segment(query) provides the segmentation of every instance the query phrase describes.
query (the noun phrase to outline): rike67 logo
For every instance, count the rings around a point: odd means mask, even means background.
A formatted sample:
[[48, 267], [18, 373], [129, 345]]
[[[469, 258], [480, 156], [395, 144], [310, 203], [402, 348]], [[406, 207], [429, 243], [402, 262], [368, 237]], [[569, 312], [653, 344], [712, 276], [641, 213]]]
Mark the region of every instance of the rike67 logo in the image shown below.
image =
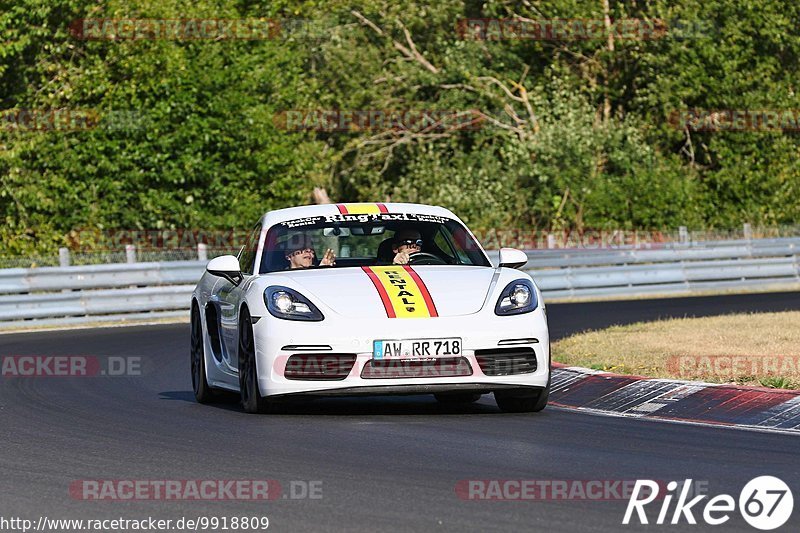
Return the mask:
[[[788, 485], [778, 478], [771, 476], [760, 476], [749, 481], [742, 490], [738, 499], [738, 509], [745, 521], [753, 527], [762, 530], [773, 530], [785, 524], [792, 515], [793, 505], [793, 495]], [[737, 503], [733, 496], [726, 494], [714, 496], [702, 505], [700, 503], [708, 496], [704, 494], [689, 499], [692, 480], [688, 479], [683, 483], [679, 495], [677, 490], [679, 486], [678, 482], [672, 481], [667, 484], [667, 491], [663, 498], [655, 523], [659, 525], [680, 523], [697, 524], [694, 512], [700, 514], [705, 523], [711, 525], [723, 525], [730, 519], [730, 514], [737, 509]], [[640, 524], [649, 524], [645, 507], [659, 497], [659, 484], [652, 480], [637, 480], [627, 506], [622, 523], [626, 525], [631, 523], [634, 513]], [[677, 500], [670, 516], [672, 501], [676, 495]]]

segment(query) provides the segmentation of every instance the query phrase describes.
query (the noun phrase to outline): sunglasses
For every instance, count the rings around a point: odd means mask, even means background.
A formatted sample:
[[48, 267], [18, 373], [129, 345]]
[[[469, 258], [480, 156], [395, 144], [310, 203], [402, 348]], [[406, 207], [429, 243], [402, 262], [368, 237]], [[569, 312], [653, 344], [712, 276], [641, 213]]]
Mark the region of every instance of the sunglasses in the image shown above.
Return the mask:
[[415, 246], [421, 248], [423, 243], [422, 239], [406, 239], [402, 240], [396, 241], [396, 245], [399, 247], [400, 246]]
[[294, 257], [298, 255], [308, 253], [315, 254], [315, 251], [311, 248], [306, 248], [302, 249], [296, 250], [286, 255], [289, 257]]

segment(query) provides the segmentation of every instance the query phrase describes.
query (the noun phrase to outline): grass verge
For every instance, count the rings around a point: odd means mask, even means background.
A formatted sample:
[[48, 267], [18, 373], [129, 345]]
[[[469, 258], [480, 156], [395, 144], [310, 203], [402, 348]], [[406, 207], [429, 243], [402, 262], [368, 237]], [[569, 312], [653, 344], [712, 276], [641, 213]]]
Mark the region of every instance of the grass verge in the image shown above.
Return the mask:
[[777, 388], [800, 389], [800, 312], [738, 314], [713, 317], [675, 319], [613, 327], [602, 330], [581, 333], [553, 343], [553, 360], [564, 364], [626, 374], [761, 386]]

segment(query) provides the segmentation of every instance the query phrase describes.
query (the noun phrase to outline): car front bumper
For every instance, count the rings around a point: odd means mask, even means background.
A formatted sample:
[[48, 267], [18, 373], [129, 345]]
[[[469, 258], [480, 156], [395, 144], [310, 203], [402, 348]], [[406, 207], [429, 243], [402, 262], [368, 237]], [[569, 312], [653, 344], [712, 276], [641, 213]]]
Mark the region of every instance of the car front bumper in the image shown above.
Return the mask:
[[[410, 394], [465, 390], [485, 392], [506, 388], [544, 388], [548, 383], [550, 368], [549, 336], [544, 309], [540, 307], [533, 312], [521, 315], [500, 317], [486, 312], [454, 317], [399, 319], [378, 318], [358, 321], [336, 317], [327, 317], [323, 322], [303, 322], [282, 320], [267, 314], [254, 322], [254, 330], [259, 387], [263, 396], [299, 394], [329, 395]], [[458, 373], [438, 371], [434, 361], [408, 363], [384, 360], [380, 365], [395, 368], [390, 377], [364, 378], [365, 366], [373, 366], [373, 341], [388, 339], [452, 338], [462, 338], [462, 355], [469, 370], [461, 362]], [[300, 354], [353, 354], [356, 361], [343, 379], [291, 379], [286, 376], [286, 364], [290, 357]], [[511, 372], [504, 375], [488, 375], [481, 367], [475, 350], [517, 350], [532, 350], [535, 355], [536, 370], [525, 369], [524, 373], [513, 373], [515, 367], [510, 365]], [[409, 364], [417, 370], [407, 372], [402, 369]]]

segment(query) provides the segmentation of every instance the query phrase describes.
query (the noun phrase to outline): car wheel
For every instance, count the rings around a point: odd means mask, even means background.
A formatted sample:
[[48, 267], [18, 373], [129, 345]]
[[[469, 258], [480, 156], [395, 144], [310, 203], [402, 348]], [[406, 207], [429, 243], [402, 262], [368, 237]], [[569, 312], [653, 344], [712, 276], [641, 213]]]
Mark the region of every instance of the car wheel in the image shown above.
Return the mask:
[[191, 369], [193, 389], [196, 400], [200, 403], [208, 403], [215, 399], [215, 393], [208, 383], [206, 373], [203, 336], [202, 323], [199, 311], [196, 305], [193, 305], [191, 315], [190, 353], [191, 361]]
[[249, 413], [268, 413], [272, 404], [260, 394], [258, 383], [258, 375], [256, 363], [254, 339], [251, 321], [249, 313], [245, 307], [241, 313], [239, 323], [239, 339], [238, 360], [239, 378], [241, 401], [245, 411]]
[[483, 396], [479, 393], [465, 392], [454, 392], [450, 393], [435, 393], [434, 396], [438, 402], [451, 405], [458, 404], [466, 404], [473, 403], [479, 400]]
[[528, 412], [538, 412], [542, 410], [546, 407], [549, 398], [550, 388], [550, 379], [549, 379], [545, 388], [534, 392], [529, 390], [505, 390], [495, 391], [494, 395], [498, 406], [502, 411], [515, 413]]

